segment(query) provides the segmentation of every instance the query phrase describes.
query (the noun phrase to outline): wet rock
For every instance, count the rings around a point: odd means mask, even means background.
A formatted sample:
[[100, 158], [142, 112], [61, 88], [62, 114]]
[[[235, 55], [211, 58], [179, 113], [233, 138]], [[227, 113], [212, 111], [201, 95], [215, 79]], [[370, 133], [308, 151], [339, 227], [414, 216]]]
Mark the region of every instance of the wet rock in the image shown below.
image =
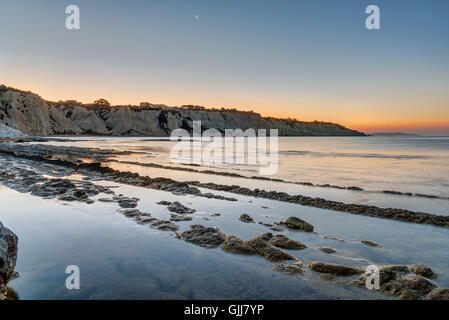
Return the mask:
[[111, 198], [99, 198], [98, 201], [108, 203], [113, 202], [113, 199]]
[[431, 278], [436, 277], [436, 275], [431, 268], [428, 267], [423, 265], [418, 264], [414, 264], [409, 267], [412, 272], [418, 275], [423, 276], [427, 278]]
[[271, 233], [266, 233], [262, 235], [253, 239], [248, 240], [244, 242], [247, 246], [248, 245], [253, 248], [258, 254], [271, 261], [296, 260], [296, 258], [289, 254], [270, 244], [268, 241], [273, 237]]
[[338, 251], [334, 249], [329, 247], [319, 247], [318, 249], [321, 251], [325, 253], [332, 254], [337, 252]]
[[297, 229], [302, 230], [308, 232], [313, 232], [314, 229], [312, 225], [296, 217], [289, 217], [285, 222], [286, 226], [292, 229]]
[[341, 239], [340, 239], [336, 237], [325, 235], [321, 237], [325, 238], [323, 239], [327, 239], [334, 240], [340, 242], [345, 242], [345, 240]]
[[434, 289], [429, 293], [425, 296], [424, 296], [423, 300], [449, 300], [449, 288], [438, 288]]
[[352, 186], [350, 187], [346, 187], [347, 190], [358, 191], [362, 191], [365, 190], [359, 187], [353, 186]]
[[328, 273], [323, 273], [319, 274], [319, 277], [324, 280], [330, 281], [336, 279], [336, 275]]
[[247, 223], [253, 223], [254, 221], [252, 217], [247, 214], [242, 214], [239, 218], [240, 221]]
[[[440, 298], [444, 298], [445, 289], [438, 290], [436, 285], [424, 276], [415, 273], [413, 271], [422, 272], [428, 275], [434, 274], [428, 267], [420, 265], [414, 265], [410, 266], [402, 265], [388, 265], [379, 267], [380, 285], [380, 289], [385, 293], [391, 296], [404, 300], [415, 300], [422, 299], [426, 297], [431, 298], [435, 298], [441, 294]], [[362, 288], [365, 288], [365, 282], [369, 274], [364, 273], [361, 278], [352, 283]]]
[[190, 225], [191, 229], [183, 232], [181, 235], [181, 238], [186, 241], [206, 248], [215, 248], [221, 245], [226, 239], [226, 235], [217, 228], [209, 227], [205, 227], [201, 225]]
[[152, 222], [156, 220], [156, 218], [154, 218], [150, 215], [138, 215], [140, 216], [136, 216], [134, 220], [139, 224], [146, 224]]
[[436, 288], [436, 285], [434, 284], [426, 278], [415, 274], [409, 274], [402, 278], [398, 278], [387, 282], [381, 285], [381, 289], [386, 293], [392, 296], [398, 297], [399, 299], [406, 300], [416, 300], [426, 295]]
[[410, 271], [409, 267], [406, 265], [384, 265], [380, 267], [380, 271], [390, 272], [399, 273], [409, 273]]
[[350, 276], [358, 274], [362, 274], [364, 271], [358, 268], [353, 267], [349, 266], [345, 266], [331, 263], [321, 262], [312, 262], [308, 264], [309, 268], [316, 272], [333, 274], [339, 276]]
[[264, 233], [257, 237], [256, 239], [261, 239], [265, 241], [268, 241], [272, 239], [273, 238], [273, 234], [270, 232], [266, 232], [268, 233]]
[[126, 210], [121, 209], [118, 211], [127, 217], [134, 217], [139, 216], [143, 213], [140, 210], [136, 209], [124, 209]]
[[193, 218], [190, 216], [185, 215], [187, 214], [171, 214], [171, 216], [170, 220], [175, 221], [191, 221]]
[[307, 248], [307, 246], [300, 242], [289, 238], [281, 234], [280, 234], [273, 236], [269, 241], [270, 244], [276, 247], [285, 249], [290, 250], [302, 250], [306, 248]]
[[258, 222], [258, 223], [266, 227], [272, 228], [273, 226], [273, 224], [265, 223], [261, 221]]
[[31, 190], [31, 194], [37, 196], [45, 198], [53, 198], [59, 195], [61, 195], [69, 191], [75, 190], [76, 188], [75, 184], [68, 180], [58, 179], [53, 179], [39, 185], [35, 185]]
[[177, 231], [179, 228], [180, 227], [167, 220], [163, 220], [155, 219], [153, 223], [152, 222], [151, 227], [161, 230], [168, 231]]
[[366, 240], [362, 240], [361, 243], [368, 246], [375, 247], [381, 247], [383, 246], [379, 244], [371, 241]]
[[7, 284], [14, 275], [14, 270], [16, 263], [18, 247], [18, 237], [9, 229], [3, 226], [3, 225], [0, 221], [0, 300], [3, 300], [7, 299], [8, 292], [6, 286]]
[[283, 224], [281, 223], [275, 223], [269, 228], [273, 231], [277, 232], [281, 232], [285, 230], [285, 228]]
[[251, 255], [256, 253], [256, 251], [250, 246], [245, 243], [239, 238], [235, 236], [228, 236], [222, 246], [223, 250], [230, 253], [241, 254], [246, 254]]
[[170, 203], [167, 207], [167, 209], [172, 212], [174, 212], [180, 214], [190, 214], [195, 212], [197, 210], [189, 208], [183, 205], [177, 201], [176, 201], [172, 203]]
[[116, 196], [112, 199], [115, 201], [119, 204], [120, 207], [125, 208], [133, 208], [137, 207], [137, 202], [140, 200], [137, 198], [131, 198], [122, 196], [118, 195], [120, 196]]
[[67, 201], [77, 201], [89, 203], [93, 203], [94, 201], [90, 199], [89, 200], [89, 195], [83, 190], [75, 189], [73, 189], [66, 192], [60, 196], [59, 195], [58, 200]]
[[[271, 191], [267, 191], [256, 189], [252, 190], [248, 188], [244, 188], [237, 186], [228, 186], [212, 183], [199, 183], [195, 185], [201, 187], [238, 194], [275, 200], [281, 201], [319, 208], [345, 212], [352, 214], [362, 215], [410, 222], [422, 224], [430, 224], [438, 226], [449, 227], [449, 217], [421, 212], [415, 212], [403, 209], [391, 208], [382, 208], [368, 205], [356, 204], [349, 204], [341, 202], [328, 200], [320, 198], [316, 198], [300, 195], [290, 195], [284, 192]], [[345, 189], [337, 186], [330, 186], [340, 189]]]
[[275, 270], [283, 273], [290, 274], [300, 274], [304, 272], [303, 268], [302, 267], [302, 263], [300, 262], [298, 262], [293, 264], [281, 263], [276, 265], [274, 269]]
[[162, 205], [166, 205], [167, 206], [171, 204], [172, 203], [164, 200], [162, 201], [157, 202], [157, 204]]

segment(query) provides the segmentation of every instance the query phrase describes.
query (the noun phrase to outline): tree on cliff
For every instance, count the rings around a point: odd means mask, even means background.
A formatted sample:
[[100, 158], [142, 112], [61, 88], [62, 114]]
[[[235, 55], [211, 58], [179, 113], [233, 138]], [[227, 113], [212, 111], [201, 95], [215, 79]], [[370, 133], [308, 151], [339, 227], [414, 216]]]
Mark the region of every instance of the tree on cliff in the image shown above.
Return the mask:
[[102, 99], [95, 100], [93, 103], [94, 106], [106, 106], [110, 107], [111, 105], [107, 100], [100, 98]]

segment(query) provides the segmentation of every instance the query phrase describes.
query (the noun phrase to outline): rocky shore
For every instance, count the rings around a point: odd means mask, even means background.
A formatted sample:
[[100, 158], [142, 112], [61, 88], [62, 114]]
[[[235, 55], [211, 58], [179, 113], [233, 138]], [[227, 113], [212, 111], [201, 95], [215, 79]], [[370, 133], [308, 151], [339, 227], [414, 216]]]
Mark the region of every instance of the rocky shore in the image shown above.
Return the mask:
[[7, 287], [8, 282], [17, 274], [14, 270], [16, 265], [17, 256], [18, 248], [18, 237], [11, 230], [7, 228], [0, 221], [0, 300], [12, 299], [13, 297], [10, 290]]
[[310, 182], [300, 181], [292, 181], [276, 178], [271, 178], [263, 176], [247, 176], [232, 172], [217, 171], [209, 169], [201, 170], [192, 168], [180, 167], [159, 164], [151, 163], [145, 163], [129, 161], [122, 161], [112, 160], [118, 163], [125, 164], [134, 165], [142, 167], [147, 167], [164, 169], [197, 173], [230, 177], [255, 180], [278, 182], [289, 184], [293, 184], [314, 187], [356, 191], [367, 191], [371, 193], [380, 193], [411, 197], [418, 197], [436, 199], [449, 199], [449, 198], [435, 195], [418, 193], [394, 191], [395, 190], [364, 190], [363, 188], [356, 186], [340, 186], [328, 184], [315, 184]]
[[[182, 201], [158, 201], [158, 205], [165, 207], [169, 218], [165, 219], [158, 218], [137, 208], [140, 199], [114, 191], [114, 186], [102, 186], [97, 182], [107, 182], [123, 184], [169, 192], [175, 195], [189, 195], [227, 201], [237, 201], [237, 199], [224, 195], [201, 191], [207, 189], [248, 196], [287, 202], [351, 213], [418, 223], [426, 223], [444, 227], [449, 227], [449, 217], [441, 216], [398, 209], [386, 209], [369, 206], [347, 204], [279, 192], [245, 188], [193, 181], [189, 182], [180, 182], [166, 178], [153, 178], [129, 172], [123, 172], [104, 166], [117, 156], [123, 154], [110, 150], [102, 150], [90, 148], [70, 148], [33, 144], [11, 143], [0, 143], [0, 159], [4, 165], [0, 170], [0, 183], [15, 190], [48, 199], [56, 199], [64, 202], [77, 201], [87, 204], [97, 201], [114, 203], [118, 212], [139, 224], [163, 231], [181, 240], [206, 249], [220, 249], [230, 254], [246, 255], [258, 257], [271, 264], [274, 271], [299, 277], [305, 274], [314, 275], [326, 280], [345, 279], [343, 284], [351, 284], [355, 287], [365, 288], [365, 281], [371, 275], [366, 273], [363, 267], [318, 261], [304, 261], [303, 256], [300, 260], [295, 253], [301, 253], [305, 250], [315, 250], [337, 258], [345, 258], [335, 249], [323, 246], [317, 247], [288, 237], [281, 233], [285, 230], [316, 236], [341, 242], [355, 242], [355, 240], [345, 240], [319, 234], [311, 223], [295, 216], [269, 224], [258, 220], [253, 216], [242, 212], [236, 221], [249, 228], [261, 224], [266, 226], [276, 233], [266, 232], [249, 239], [243, 239], [233, 234], [226, 234], [218, 227], [206, 226], [193, 222], [186, 231], [179, 231], [181, 222], [192, 221], [198, 211]], [[404, 266], [382, 266], [380, 270], [381, 290], [384, 294], [401, 299], [449, 299], [449, 289], [438, 287], [431, 279], [437, 276], [429, 267], [415, 264]], [[17, 240], [7, 230], [2, 232], [8, 240], [4, 256], [8, 266], [4, 274], [2, 297], [6, 297], [6, 283], [11, 279], [17, 253]], [[370, 247], [369, 250], [382, 250], [382, 244], [367, 240], [357, 240], [361, 245]], [[350, 259], [369, 264], [366, 259], [354, 257], [346, 257]], [[210, 218], [221, 215], [210, 213]], [[75, 174], [77, 178], [71, 178]]]
[[[102, 165], [102, 162], [107, 162], [117, 155], [117, 151], [110, 151], [102, 149], [62, 147], [34, 144], [0, 143], [0, 154], [8, 155], [17, 158], [42, 162], [66, 168], [74, 172], [86, 175], [87, 180], [106, 180], [148, 188], [169, 191], [175, 194], [188, 194], [210, 198], [233, 201], [237, 201], [235, 198], [201, 192], [199, 188], [207, 189], [242, 195], [299, 204], [301, 205], [355, 214], [421, 224], [427, 224], [449, 228], [449, 216], [445, 216], [394, 208], [386, 208], [357, 204], [351, 204], [300, 195], [293, 195], [283, 192], [269, 191], [258, 189], [253, 190], [235, 185], [224, 185], [213, 183], [201, 183], [197, 181], [180, 182], [167, 178], [151, 178], [147, 176], [141, 176], [136, 173], [119, 171]], [[88, 162], [81, 160], [88, 158]]]

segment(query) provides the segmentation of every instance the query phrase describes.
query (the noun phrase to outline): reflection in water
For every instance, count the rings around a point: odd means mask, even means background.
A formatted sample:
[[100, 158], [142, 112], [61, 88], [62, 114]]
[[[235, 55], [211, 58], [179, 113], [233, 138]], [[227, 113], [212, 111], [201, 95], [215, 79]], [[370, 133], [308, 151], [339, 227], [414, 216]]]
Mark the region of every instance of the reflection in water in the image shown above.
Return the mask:
[[[96, 202], [91, 205], [73, 202], [68, 205], [62, 202], [42, 199], [1, 187], [0, 202], [5, 213], [1, 216], [19, 237], [19, 252], [16, 270], [23, 274], [9, 283], [20, 295], [21, 299], [367, 299], [388, 298], [381, 294], [347, 285], [352, 279], [343, 278], [330, 281], [324, 280], [308, 269], [303, 275], [286, 275], [273, 270], [274, 264], [261, 257], [229, 254], [219, 249], [205, 249], [177, 239], [169, 232], [162, 232], [140, 225], [118, 213], [115, 204]], [[122, 185], [115, 192], [140, 198], [138, 209], [147, 212], [158, 218], [169, 218], [167, 208], [156, 204], [159, 200], [178, 201], [196, 209], [192, 221], [179, 222], [181, 232], [193, 224], [219, 227], [226, 235], [236, 235], [246, 240], [271, 230], [260, 224], [248, 224], [238, 221], [239, 217], [244, 211], [258, 222], [270, 223], [295, 215], [311, 223], [319, 234], [331, 236], [325, 239], [318, 234], [287, 230], [282, 234], [307, 244], [308, 249], [289, 252], [305, 263], [312, 261], [325, 261], [363, 267], [369, 264], [405, 264], [420, 263], [430, 266], [439, 276], [435, 281], [441, 286], [449, 286], [449, 266], [445, 244], [449, 243], [449, 234], [446, 229], [345, 214], [337, 214], [324, 210], [268, 200], [238, 196], [238, 203], [187, 196], [176, 196], [171, 193]], [[73, 264], [80, 267], [81, 290], [69, 290], [65, 289], [66, 267]], [[336, 241], [330, 237], [349, 240], [362, 239], [382, 243], [382, 248], [369, 247], [354, 241]], [[335, 248], [341, 256], [327, 254], [315, 249], [322, 246]], [[368, 261], [347, 259], [346, 257], [363, 258]]]
[[7, 300], [19, 300], [19, 296], [17, 292], [13, 289], [8, 287], [7, 290]]
[[[348, 285], [351, 279], [324, 280], [309, 270], [300, 275], [288, 275], [273, 271], [274, 264], [260, 257], [229, 254], [219, 249], [204, 249], [175, 238], [172, 233], [159, 231], [140, 225], [118, 213], [116, 204], [97, 202], [90, 205], [75, 202], [69, 203], [38, 198], [0, 186], [0, 205], [2, 209], [2, 221], [19, 236], [19, 251], [16, 269], [23, 275], [8, 284], [23, 299], [368, 299], [389, 298], [380, 293], [361, 289]], [[241, 213], [247, 213], [257, 222], [268, 223], [285, 220], [288, 216], [296, 216], [312, 224], [318, 234], [287, 230], [282, 233], [309, 246], [306, 250], [288, 252], [304, 262], [323, 261], [364, 267], [368, 264], [424, 264], [432, 268], [439, 276], [433, 280], [441, 287], [449, 287], [449, 259], [447, 255], [449, 236], [448, 229], [354, 215], [269, 200], [233, 195], [239, 202], [233, 202], [173, 194], [166, 192], [104, 182], [104, 184], [117, 186], [116, 193], [139, 198], [138, 209], [160, 219], [171, 217], [165, 206], [156, 205], [159, 200], [178, 201], [196, 210], [191, 221], [178, 222], [181, 232], [193, 224], [219, 227], [226, 235], [235, 235], [245, 240], [271, 230], [259, 223], [247, 224], [238, 220]], [[391, 189], [449, 196], [448, 177], [449, 139], [325, 138], [281, 138], [280, 151], [299, 150], [311, 151], [309, 155], [280, 155], [280, 171], [274, 176], [282, 179], [341, 185], [354, 185], [373, 190]], [[277, 183], [111, 163], [109, 165], [155, 177], [162, 176], [180, 180], [200, 180], [204, 182], [228, 183], [321, 197], [326, 199], [394, 207], [403, 207], [435, 213], [447, 212], [447, 201], [436, 199], [418, 199], [371, 193], [300, 186]], [[170, 166], [168, 155], [170, 143], [163, 141], [116, 138], [88, 138], [92, 141], [56, 142], [60, 144], [141, 151], [148, 147], [151, 153], [141, 153], [120, 157], [120, 161], [155, 162]], [[81, 274], [81, 290], [69, 290], [65, 289], [66, 267], [73, 264], [79, 266]], [[322, 153], [359, 153], [393, 155], [382, 157], [316, 156]], [[223, 165], [220, 170], [252, 175], [255, 167], [241, 166], [237, 168]], [[382, 244], [381, 248], [364, 246], [359, 240], [367, 240]], [[320, 251], [319, 246], [337, 249], [338, 255], [327, 254]], [[414, 155], [417, 157], [398, 159], [395, 155]]]
[[[443, 197], [449, 197], [449, 188], [447, 184], [449, 168], [449, 138], [431, 138], [427, 137], [409, 138], [349, 137], [279, 137], [279, 169], [276, 175], [270, 177], [289, 181], [310, 182], [316, 184], [327, 184], [341, 186], [356, 186], [369, 190], [390, 190], [426, 194], [431, 194]], [[158, 163], [164, 165], [177, 165], [170, 162], [169, 154], [171, 149], [177, 142], [164, 141], [159, 138], [147, 139], [115, 137], [109, 138], [90, 138], [66, 142], [48, 142], [52, 144], [105, 148], [110, 148], [122, 151], [135, 151], [140, 153], [118, 158], [123, 161], [135, 161], [145, 163]], [[200, 166], [204, 169], [212, 169], [252, 176], [259, 169], [249, 165], [229, 164], [223, 163], [214, 167], [208, 166]], [[145, 149], [149, 152], [141, 154]]]

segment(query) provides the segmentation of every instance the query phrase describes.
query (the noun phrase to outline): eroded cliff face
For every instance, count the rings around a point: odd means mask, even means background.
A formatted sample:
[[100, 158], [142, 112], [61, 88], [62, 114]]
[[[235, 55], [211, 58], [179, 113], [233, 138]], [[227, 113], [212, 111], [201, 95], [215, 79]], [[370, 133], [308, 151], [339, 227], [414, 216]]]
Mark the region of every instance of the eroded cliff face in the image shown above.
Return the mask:
[[121, 106], [117, 107], [95, 106], [85, 106], [78, 103], [57, 103], [47, 102], [34, 93], [21, 91], [0, 85], [0, 123], [21, 131], [29, 135], [47, 136], [56, 135], [72, 135], [87, 134], [119, 136], [169, 136], [172, 130], [179, 128], [191, 130], [193, 121], [201, 121], [202, 129], [215, 128], [224, 132], [225, 129], [278, 129], [279, 136], [361, 136], [365, 134], [344, 127], [338, 124], [319, 122], [304, 122], [261, 117], [259, 114], [251, 112], [243, 112], [231, 110], [214, 110], [202, 109], [196, 110], [180, 108], [170, 108], [162, 106], [133, 107]]

